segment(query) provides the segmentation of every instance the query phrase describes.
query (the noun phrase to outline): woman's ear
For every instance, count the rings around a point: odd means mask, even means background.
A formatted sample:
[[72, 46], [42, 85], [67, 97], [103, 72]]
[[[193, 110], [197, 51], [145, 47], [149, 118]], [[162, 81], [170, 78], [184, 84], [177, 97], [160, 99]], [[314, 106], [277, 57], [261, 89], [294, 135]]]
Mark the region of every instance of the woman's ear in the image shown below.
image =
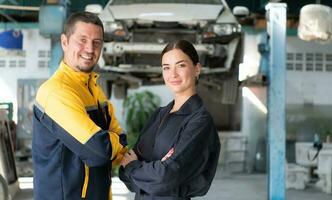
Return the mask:
[[201, 71], [201, 64], [199, 63], [197, 63], [195, 67], [195, 77], [198, 77]]

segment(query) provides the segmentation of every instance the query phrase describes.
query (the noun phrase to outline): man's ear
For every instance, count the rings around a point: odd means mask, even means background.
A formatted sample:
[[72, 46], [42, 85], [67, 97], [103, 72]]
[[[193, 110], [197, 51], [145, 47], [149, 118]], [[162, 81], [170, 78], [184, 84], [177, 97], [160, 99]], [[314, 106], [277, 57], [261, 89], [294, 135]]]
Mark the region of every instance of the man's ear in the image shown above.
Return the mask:
[[65, 34], [61, 34], [61, 45], [64, 50], [67, 46], [68, 44], [68, 39], [66, 35]]

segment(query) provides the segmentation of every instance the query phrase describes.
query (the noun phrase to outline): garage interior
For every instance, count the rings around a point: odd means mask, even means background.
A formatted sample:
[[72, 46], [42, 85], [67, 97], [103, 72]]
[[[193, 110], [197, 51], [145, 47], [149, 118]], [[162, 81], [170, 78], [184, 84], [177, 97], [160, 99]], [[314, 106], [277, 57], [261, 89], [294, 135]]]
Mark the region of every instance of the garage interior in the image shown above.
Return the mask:
[[[196, 44], [203, 66], [203, 70], [197, 89], [218, 128], [221, 148], [217, 173], [207, 195], [192, 199], [201, 200], [289, 200], [308, 199], [330, 200], [332, 196], [332, 93], [329, 88], [332, 83], [332, 2], [328, 0], [301, 0], [295, 1], [285, 0], [212, 0], [214, 4], [221, 5], [218, 13], [214, 16], [209, 7], [199, 13], [194, 13], [195, 19], [190, 20], [182, 8], [191, 4], [205, 7], [206, 1], [202, 0], [182, 1], [172, 0], [142, 1], [130, 14], [143, 17], [125, 19], [127, 13], [121, 8], [127, 5], [132, 5], [135, 1], [84, 0], [80, 1], [60, 0], [0, 0], [0, 183], [0, 200], [33, 200], [32, 129], [32, 109], [37, 91], [40, 85], [54, 73], [62, 56], [59, 40], [66, 17], [70, 13], [87, 10], [98, 13], [105, 26], [104, 48], [96, 70], [100, 75], [100, 83], [116, 110], [116, 116], [123, 127], [128, 129], [124, 104], [125, 99], [138, 93], [151, 92], [160, 99], [160, 106], [164, 106], [173, 99], [171, 94], [163, 84], [158, 55], [167, 42], [180, 38], [189, 40]], [[149, 20], [153, 12], [144, 15], [141, 8], [152, 3], [161, 4], [166, 3], [173, 4], [174, 15], [179, 14], [181, 20], [175, 21], [170, 20], [170, 16], [160, 15], [160, 21]], [[133, 200], [134, 196], [115, 174], [112, 180], [113, 200]], [[119, 25], [119, 21], [123, 29], [112, 30], [113, 25]], [[210, 18], [202, 22], [197, 19], [201, 16]], [[162, 11], [154, 10], [154, 14]]]

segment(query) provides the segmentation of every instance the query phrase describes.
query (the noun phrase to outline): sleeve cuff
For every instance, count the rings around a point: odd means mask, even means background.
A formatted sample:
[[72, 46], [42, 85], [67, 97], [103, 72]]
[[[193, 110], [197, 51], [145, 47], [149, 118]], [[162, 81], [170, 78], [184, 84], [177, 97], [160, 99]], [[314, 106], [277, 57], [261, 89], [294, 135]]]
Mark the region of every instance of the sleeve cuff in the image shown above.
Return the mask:
[[126, 165], [125, 169], [124, 167], [124, 171], [126, 175], [126, 176], [130, 177], [130, 173], [135, 169], [139, 167], [141, 165], [141, 161], [137, 160], [135, 160]]

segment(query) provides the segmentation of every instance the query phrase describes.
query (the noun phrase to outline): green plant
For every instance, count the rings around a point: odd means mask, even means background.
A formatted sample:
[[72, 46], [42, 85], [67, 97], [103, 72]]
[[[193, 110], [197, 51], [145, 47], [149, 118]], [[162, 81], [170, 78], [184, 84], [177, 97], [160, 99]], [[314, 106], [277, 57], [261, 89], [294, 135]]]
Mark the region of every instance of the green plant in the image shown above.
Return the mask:
[[125, 125], [127, 132], [128, 146], [131, 147], [134, 145], [137, 140], [139, 134], [142, 129], [152, 113], [160, 106], [160, 97], [156, 95], [149, 91], [143, 91], [141, 92], [133, 93], [126, 98], [123, 103], [123, 107], [125, 116]]

